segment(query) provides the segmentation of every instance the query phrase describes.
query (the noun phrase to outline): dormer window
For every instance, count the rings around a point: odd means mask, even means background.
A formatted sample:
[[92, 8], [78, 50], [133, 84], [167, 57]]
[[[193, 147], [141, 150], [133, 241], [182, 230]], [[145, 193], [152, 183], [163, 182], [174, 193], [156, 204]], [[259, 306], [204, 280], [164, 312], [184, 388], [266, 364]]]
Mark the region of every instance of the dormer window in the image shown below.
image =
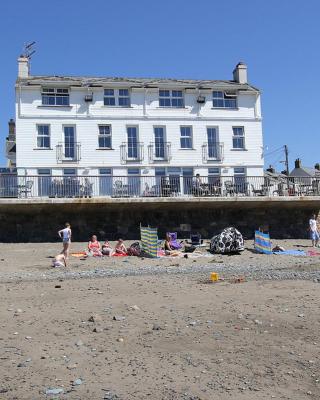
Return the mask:
[[162, 107], [184, 108], [184, 104], [183, 91], [179, 90], [159, 90], [159, 106]]
[[129, 89], [105, 89], [104, 92], [104, 106], [109, 106], [130, 107], [130, 96]]
[[213, 91], [213, 108], [223, 108], [232, 109], [237, 108], [237, 95], [238, 94], [234, 93], [219, 91]]
[[42, 88], [42, 105], [57, 106], [69, 106], [69, 89], [63, 88]]

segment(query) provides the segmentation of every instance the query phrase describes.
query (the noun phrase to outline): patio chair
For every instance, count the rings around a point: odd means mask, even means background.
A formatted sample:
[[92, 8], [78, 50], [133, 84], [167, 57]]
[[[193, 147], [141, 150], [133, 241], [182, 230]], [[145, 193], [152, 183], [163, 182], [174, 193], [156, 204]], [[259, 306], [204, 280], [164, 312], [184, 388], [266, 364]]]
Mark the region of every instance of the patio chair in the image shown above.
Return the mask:
[[182, 245], [178, 242], [177, 237], [177, 232], [167, 232], [167, 236], [168, 234], [170, 238], [170, 245], [173, 250], [178, 250], [182, 248]]
[[191, 244], [194, 246], [200, 246], [203, 242], [202, 238], [201, 240], [201, 235], [198, 233], [193, 233], [195, 234], [191, 234], [190, 237]]
[[18, 197], [24, 197], [26, 198], [32, 193], [33, 181], [29, 180], [27, 181], [26, 181], [25, 185], [19, 185], [18, 188]]
[[251, 184], [252, 192], [254, 196], [265, 196], [267, 193], [267, 188], [265, 187], [261, 187], [260, 189], [256, 189], [253, 184]]
[[225, 184], [225, 195], [228, 196], [228, 195], [233, 196], [235, 195], [235, 190], [234, 185], [232, 181], [226, 181]]

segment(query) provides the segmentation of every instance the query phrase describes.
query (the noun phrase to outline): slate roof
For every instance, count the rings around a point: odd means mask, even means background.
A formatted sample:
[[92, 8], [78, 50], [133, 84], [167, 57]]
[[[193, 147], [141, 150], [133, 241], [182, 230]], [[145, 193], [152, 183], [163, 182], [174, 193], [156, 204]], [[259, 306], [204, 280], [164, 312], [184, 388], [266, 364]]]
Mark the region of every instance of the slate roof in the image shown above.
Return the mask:
[[320, 171], [314, 168], [311, 168], [302, 166], [299, 168], [295, 168], [291, 171], [290, 176], [293, 177], [304, 177], [308, 176], [313, 177], [319, 177], [320, 179]]
[[154, 78], [138, 78], [116, 77], [98, 77], [76, 76], [31, 76], [27, 78], [17, 78], [17, 84], [25, 86], [34, 85], [48, 85], [58, 83], [74, 86], [86, 87], [105, 86], [118, 84], [122, 86], [137, 87], [167, 87], [171, 86], [175, 87], [212, 89], [217, 88], [227, 90], [240, 90], [257, 92], [260, 90], [249, 84], [240, 84], [237, 82], [230, 80], [200, 80], [188, 79]]

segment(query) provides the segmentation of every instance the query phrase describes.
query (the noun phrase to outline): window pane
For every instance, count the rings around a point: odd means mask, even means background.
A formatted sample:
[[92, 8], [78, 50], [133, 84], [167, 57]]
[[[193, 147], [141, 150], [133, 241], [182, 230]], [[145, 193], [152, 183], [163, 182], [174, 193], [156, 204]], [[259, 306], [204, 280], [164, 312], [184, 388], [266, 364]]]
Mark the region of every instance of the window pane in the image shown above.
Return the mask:
[[224, 103], [223, 99], [213, 99], [213, 107], [222, 108], [223, 108], [224, 104]]
[[110, 126], [108, 125], [103, 125], [99, 126], [99, 134], [102, 135], [109, 135], [110, 133]]
[[109, 136], [99, 136], [99, 147], [102, 148], [111, 148], [111, 137]]
[[168, 90], [159, 90], [159, 96], [164, 97], [169, 97], [170, 95], [170, 91]]
[[119, 89], [119, 96], [121, 96], [128, 97], [129, 95], [129, 90], [127, 89]]
[[213, 91], [213, 98], [223, 98], [223, 92], [219, 91]]
[[241, 167], [235, 167], [234, 169], [234, 173], [237, 174], [245, 174], [245, 168]]
[[182, 91], [177, 91], [173, 90], [172, 93], [172, 97], [182, 97]]
[[104, 105], [111, 106], [115, 106], [115, 98], [113, 97], [105, 97], [104, 100]]
[[112, 89], [105, 89], [104, 91], [104, 95], [107, 96], [114, 96], [114, 90]]
[[129, 98], [127, 97], [119, 97], [119, 106], [124, 106], [128, 107], [130, 105]]

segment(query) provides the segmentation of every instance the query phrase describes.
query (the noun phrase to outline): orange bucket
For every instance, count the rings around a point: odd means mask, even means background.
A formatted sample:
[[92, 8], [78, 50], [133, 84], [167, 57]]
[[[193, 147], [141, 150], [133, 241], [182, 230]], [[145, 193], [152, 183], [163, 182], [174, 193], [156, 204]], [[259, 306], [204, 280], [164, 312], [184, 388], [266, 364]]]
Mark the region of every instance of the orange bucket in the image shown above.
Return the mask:
[[217, 282], [219, 280], [219, 276], [218, 273], [214, 272], [212, 272], [210, 276], [211, 281], [213, 282]]

